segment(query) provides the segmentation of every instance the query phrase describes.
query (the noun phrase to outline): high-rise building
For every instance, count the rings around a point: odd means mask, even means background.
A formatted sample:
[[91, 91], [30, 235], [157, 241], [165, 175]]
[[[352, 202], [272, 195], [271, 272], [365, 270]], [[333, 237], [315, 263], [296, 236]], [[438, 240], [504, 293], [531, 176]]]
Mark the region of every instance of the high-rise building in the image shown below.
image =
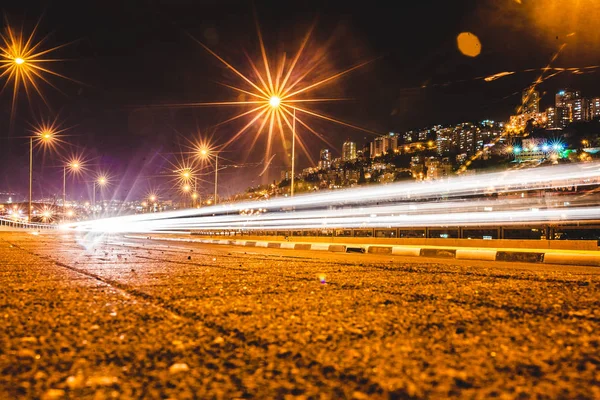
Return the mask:
[[355, 160], [357, 158], [356, 143], [351, 141], [347, 141], [343, 143], [342, 150], [342, 161], [346, 162]]
[[457, 147], [459, 152], [473, 153], [475, 150], [476, 136], [478, 131], [477, 127], [470, 123], [462, 123], [464, 124], [457, 125], [455, 129], [457, 142]]
[[456, 141], [454, 129], [451, 127], [445, 127], [443, 128], [439, 128], [437, 131], [436, 145], [438, 154], [442, 155], [442, 154], [450, 152], [454, 150], [455, 145]]
[[527, 89], [522, 92], [522, 113], [539, 113], [539, 101], [540, 99], [539, 92], [532, 87]]
[[399, 138], [397, 134], [393, 132], [390, 132], [387, 137], [388, 139], [388, 151], [391, 152], [397, 152], [398, 148], [398, 146]]
[[551, 129], [555, 129], [559, 127], [559, 125], [557, 109], [553, 107], [550, 107], [546, 109], [547, 126], [547, 128]]
[[566, 127], [570, 122], [585, 121], [589, 119], [588, 103], [587, 99], [581, 98], [581, 91], [573, 91], [565, 89], [558, 92], [555, 97], [557, 120], [558, 121], [557, 125], [561, 128]]
[[370, 154], [371, 158], [374, 158], [382, 156], [389, 152], [397, 152], [398, 148], [398, 136], [392, 132], [387, 135], [375, 138], [373, 142], [371, 142], [370, 147]]
[[323, 149], [320, 151], [319, 166], [318, 164], [319, 169], [329, 169], [331, 166], [331, 154], [329, 150], [330, 149]]
[[589, 102], [589, 119], [593, 119], [600, 118], [600, 97], [594, 97], [596, 98], [591, 98]]
[[557, 93], [555, 97], [555, 106], [558, 107], [568, 107], [569, 102], [575, 99], [581, 98], [581, 94], [580, 91], [572, 91], [568, 89], [564, 89], [557, 92]]
[[571, 108], [566, 106], [562, 106], [560, 107], [556, 107], [556, 111], [557, 125], [559, 128], [563, 128], [570, 124], [572, 120], [572, 117]]
[[374, 140], [371, 144], [370, 152], [371, 158], [374, 158], [382, 156], [388, 151], [388, 142], [386, 137], [378, 137], [374, 139]]
[[587, 111], [588, 107], [588, 100], [584, 98], [573, 99], [570, 103], [571, 121], [583, 121], [588, 120], [588, 115]]
[[452, 166], [448, 158], [440, 159], [436, 157], [431, 157], [425, 160], [426, 175], [427, 180], [433, 180], [442, 179], [446, 178], [452, 174]]

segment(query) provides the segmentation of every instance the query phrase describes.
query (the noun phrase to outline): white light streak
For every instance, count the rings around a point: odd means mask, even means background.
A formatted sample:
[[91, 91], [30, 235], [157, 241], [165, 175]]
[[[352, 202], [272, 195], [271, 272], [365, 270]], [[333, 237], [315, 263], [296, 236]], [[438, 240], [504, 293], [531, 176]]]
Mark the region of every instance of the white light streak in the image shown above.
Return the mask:
[[[221, 205], [188, 210], [118, 217], [68, 224], [62, 228], [83, 231], [114, 232], [132, 232], [183, 231], [213, 229], [306, 229], [322, 227], [325, 220], [327, 228], [352, 228], [442, 226], [463, 226], [556, 221], [578, 219], [583, 220], [600, 219], [600, 208], [594, 206], [590, 199], [582, 201], [573, 196], [562, 196], [556, 199], [520, 197], [520, 192], [565, 187], [595, 185], [600, 184], [600, 163], [585, 163], [479, 175], [463, 176], [442, 181], [400, 183], [303, 195], [292, 198], [283, 198]], [[496, 194], [506, 194], [519, 192], [519, 197], [512, 199], [486, 200], [483, 195], [492, 193], [490, 186]], [[240, 215], [240, 211], [262, 209], [262, 213]]]

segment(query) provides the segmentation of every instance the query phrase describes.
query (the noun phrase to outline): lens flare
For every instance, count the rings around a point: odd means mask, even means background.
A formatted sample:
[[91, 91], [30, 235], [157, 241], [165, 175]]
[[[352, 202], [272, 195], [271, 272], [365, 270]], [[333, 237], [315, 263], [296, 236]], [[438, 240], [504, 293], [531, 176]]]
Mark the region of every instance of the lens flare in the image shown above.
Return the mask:
[[28, 36], [24, 34], [22, 30], [15, 29], [5, 17], [5, 32], [0, 34], [0, 77], [6, 80], [1, 92], [8, 86], [12, 84], [11, 122], [14, 118], [19, 90], [23, 88], [29, 101], [35, 92], [50, 109], [47, 100], [42, 91], [42, 82], [60, 91], [52, 82], [50, 77], [58, 77], [79, 83], [74, 80], [54, 71], [48, 66], [52, 63], [65, 60], [48, 57], [51, 53], [70, 44], [70, 43], [60, 45], [46, 49], [41, 49], [46, 37], [36, 42], [35, 37], [40, 21], [38, 21]]
[[[313, 54], [308, 53], [307, 46], [313, 35], [314, 25], [307, 31], [295, 55], [290, 60], [283, 54], [273, 59], [269, 55], [264, 43], [260, 27], [256, 19], [257, 36], [260, 47], [260, 55], [258, 64], [247, 54], [250, 73], [244, 73], [196, 38], [191, 38], [225, 66], [241, 80], [240, 85], [220, 84], [242, 96], [245, 100], [198, 103], [172, 104], [168, 107], [238, 106], [251, 108], [217, 124], [221, 125], [245, 118], [243, 127], [233, 134], [222, 148], [229, 146], [252, 128], [256, 129], [250, 149], [254, 148], [259, 138], [266, 132], [265, 161], [270, 159], [274, 140], [278, 137], [287, 153], [287, 138], [293, 131], [300, 150], [309, 160], [314, 161], [306, 145], [306, 138], [298, 134], [299, 127], [335, 149], [323, 134], [309, 125], [311, 119], [319, 119], [377, 135], [381, 134], [311, 109], [310, 104], [340, 101], [349, 99], [328, 96], [318, 97], [313, 94], [337, 81], [341, 78], [373, 61], [362, 62], [349, 68], [325, 77], [319, 75], [319, 68], [325, 60], [326, 49]], [[297, 123], [294, 130], [294, 119]]]

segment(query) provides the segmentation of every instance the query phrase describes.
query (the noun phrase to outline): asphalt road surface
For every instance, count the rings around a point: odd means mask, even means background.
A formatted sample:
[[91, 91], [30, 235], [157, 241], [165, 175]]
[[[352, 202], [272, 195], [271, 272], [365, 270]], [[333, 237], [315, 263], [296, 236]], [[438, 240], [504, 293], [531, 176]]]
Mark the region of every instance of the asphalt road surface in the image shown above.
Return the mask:
[[524, 398], [542, 396], [554, 398], [600, 398], [600, 311], [599, 268], [394, 257], [381, 255], [339, 254], [148, 241], [115, 237], [0, 233], [0, 398], [91, 398], [95, 399], [128, 398], [356, 398]]

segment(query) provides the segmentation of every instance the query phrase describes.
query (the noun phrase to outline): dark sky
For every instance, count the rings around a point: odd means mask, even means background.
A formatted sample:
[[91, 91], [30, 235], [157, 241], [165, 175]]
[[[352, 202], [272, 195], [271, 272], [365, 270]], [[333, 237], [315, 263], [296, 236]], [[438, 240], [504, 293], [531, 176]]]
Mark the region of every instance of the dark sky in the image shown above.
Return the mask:
[[[13, 26], [23, 25], [27, 33], [41, 16], [38, 39], [48, 35], [43, 48], [76, 41], [51, 55], [68, 60], [52, 64], [53, 69], [84, 84], [50, 77], [60, 92], [43, 83], [43, 91], [52, 107], [50, 111], [35, 95], [30, 102], [21, 95], [11, 130], [10, 125], [11, 87], [0, 94], [0, 169], [0, 191], [27, 192], [27, 137], [31, 122], [57, 115], [67, 130], [64, 140], [70, 144], [57, 153], [35, 153], [35, 194], [53, 195], [61, 191], [62, 175], [60, 156], [82, 152], [91, 160], [90, 167], [111, 172], [117, 198], [136, 197], [152, 189], [166, 191], [170, 186], [164, 174], [190, 139], [209, 136], [218, 144], [224, 144], [244, 123], [244, 119], [215, 128], [216, 124], [248, 108], [241, 107], [161, 107], [168, 104], [235, 100], [238, 94], [217, 83], [221, 82], [243, 87], [243, 82], [192, 39], [197, 38], [245, 73], [251, 74], [244, 50], [259, 64], [260, 56], [253, 12], [253, 3], [271, 59], [285, 52], [290, 60], [307, 30], [316, 20], [316, 28], [307, 48], [308, 56], [323, 51], [318, 67], [306, 80], [312, 82], [370, 59], [374, 62], [310, 93], [316, 97], [344, 97], [347, 101], [316, 105], [312, 109], [375, 132], [400, 131], [432, 125], [484, 119], [506, 119], [520, 102], [519, 92], [536, 79], [538, 72], [522, 72], [488, 83], [476, 78], [502, 72], [544, 67], [563, 42], [568, 44], [553, 66], [578, 67], [600, 63], [600, 33], [594, 21], [600, 16], [600, 3], [595, 0], [563, 0], [395, 1], [299, 1], [151, 0], [147, 1], [65, 1], [47, 2], [21, 1], [3, 5], [3, 10]], [[267, 173], [259, 177], [263, 166], [225, 169], [221, 178], [223, 195], [276, 178], [289, 160], [279, 137], [272, 143], [273, 162]], [[585, 96], [600, 95], [598, 74], [562, 74], [540, 84], [543, 107], [551, 105], [555, 90], [567, 86], [582, 90]], [[252, 148], [253, 129], [223, 151], [223, 165], [263, 162], [267, 140], [263, 134]], [[362, 144], [374, 135], [311, 117], [306, 121], [334, 145], [334, 154], [339, 153], [343, 141], [348, 137]], [[466, 57], [457, 50], [456, 36], [465, 30], [476, 34], [483, 45], [479, 57]], [[305, 130], [297, 132], [306, 142], [313, 159], [325, 145]], [[72, 195], [85, 196], [88, 177], [69, 182]], [[300, 169], [311, 165], [306, 155], [298, 154]]]

